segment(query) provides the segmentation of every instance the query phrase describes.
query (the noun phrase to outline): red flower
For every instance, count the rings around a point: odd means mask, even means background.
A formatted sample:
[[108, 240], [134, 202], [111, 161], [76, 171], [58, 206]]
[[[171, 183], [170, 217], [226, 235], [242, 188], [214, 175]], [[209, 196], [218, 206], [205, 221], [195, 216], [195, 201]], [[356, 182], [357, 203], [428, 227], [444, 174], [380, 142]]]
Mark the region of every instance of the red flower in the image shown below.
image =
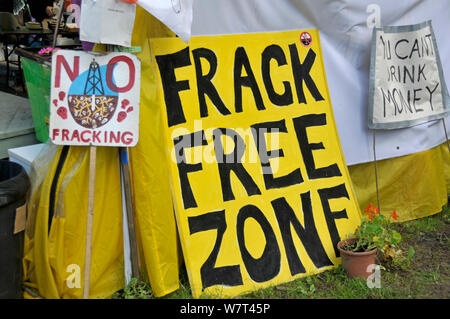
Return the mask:
[[399, 215], [397, 215], [396, 210], [392, 210], [394, 211], [390, 212], [391, 217], [395, 220], [397, 220], [399, 217]]
[[371, 202], [367, 208], [366, 208], [364, 212], [367, 213], [369, 213], [368, 217], [372, 222], [373, 220], [374, 215], [380, 214], [380, 211], [378, 207], [374, 207]]
[[374, 208], [371, 202], [367, 208], [366, 208], [364, 212], [366, 213], [371, 212], [372, 212], [372, 211]]

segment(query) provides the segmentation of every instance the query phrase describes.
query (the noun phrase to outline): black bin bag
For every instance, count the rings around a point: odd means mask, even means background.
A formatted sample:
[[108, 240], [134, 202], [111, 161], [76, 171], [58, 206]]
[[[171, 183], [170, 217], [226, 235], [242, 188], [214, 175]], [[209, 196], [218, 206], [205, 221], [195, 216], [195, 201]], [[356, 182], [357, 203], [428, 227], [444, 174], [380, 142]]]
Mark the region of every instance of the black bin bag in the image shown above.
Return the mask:
[[30, 187], [30, 180], [24, 168], [19, 164], [6, 160], [0, 160], [0, 298], [5, 299], [22, 298], [23, 295], [21, 287], [22, 277], [23, 272], [22, 263], [24, 244], [24, 231], [14, 234], [14, 228], [17, 208], [22, 206], [26, 203], [27, 197], [27, 193]]

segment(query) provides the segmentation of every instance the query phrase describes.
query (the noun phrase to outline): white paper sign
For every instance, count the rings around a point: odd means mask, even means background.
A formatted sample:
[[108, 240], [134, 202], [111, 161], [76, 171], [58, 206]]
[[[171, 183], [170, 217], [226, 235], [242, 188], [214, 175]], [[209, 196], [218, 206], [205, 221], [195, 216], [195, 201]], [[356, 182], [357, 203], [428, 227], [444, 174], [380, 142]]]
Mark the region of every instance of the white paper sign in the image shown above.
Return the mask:
[[413, 126], [436, 119], [445, 117], [450, 110], [447, 90], [431, 23], [429, 21], [424, 23], [410, 26], [388, 27], [374, 29], [371, 63], [371, 79], [369, 91], [369, 128], [376, 129], [393, 129]]
[[130, 47], [135, 16], [136, 5], [123, 2], [116, 0], [83, 0], [81, 6], [80, 29], [80, 40], [97, 43], [118, 45]]
[[162, 22], [168, 27], [184, 41], [188, 43], [191, 35], [192, 15], [193, 0], [138, 0], [137, 3], [139, 5]]
[[131, 147], [137, 145], [139, 134], [140, 73], [140, 61], [135, 55], [128, 53], [110, 53], [102, 55], [80, 51], [59, 50], [52, 56], [52, 68], [49, 136], [53, 143], [59, 145], [83, 145]]

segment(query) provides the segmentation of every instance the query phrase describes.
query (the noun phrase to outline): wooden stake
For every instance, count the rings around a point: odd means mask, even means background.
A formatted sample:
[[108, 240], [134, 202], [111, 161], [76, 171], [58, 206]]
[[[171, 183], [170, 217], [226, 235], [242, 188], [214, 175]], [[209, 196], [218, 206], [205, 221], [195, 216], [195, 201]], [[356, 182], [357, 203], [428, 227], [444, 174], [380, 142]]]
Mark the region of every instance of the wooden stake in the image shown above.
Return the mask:
[[85, 260], [84, 275], [83, 298], [88, 300], [90, 289], [90, 275], [91, 265], [92, 245], [93, 223], [94, 204], [95, 184], [96, 160], [96, 146], [90, 146], [89, 151], [90, 153], [89, 170], [88, 201], [87, 219], [86, 236]]

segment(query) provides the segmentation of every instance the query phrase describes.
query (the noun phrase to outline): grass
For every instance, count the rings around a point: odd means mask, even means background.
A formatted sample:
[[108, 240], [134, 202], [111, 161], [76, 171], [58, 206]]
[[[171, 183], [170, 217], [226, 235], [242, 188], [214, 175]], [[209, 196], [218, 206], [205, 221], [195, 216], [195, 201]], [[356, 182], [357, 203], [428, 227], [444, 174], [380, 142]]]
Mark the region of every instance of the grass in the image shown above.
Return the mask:
[[124, 289], [119, 292], [115, 293], [112, 297], [114, 299], [149, 299], [153, 297], [153, 296], [150, 285], [149, 287], [149, 284], [143, 281], [139, 281], [135, 278], [131, 278], [130, 282]]
[[[291, 282], [258, 290], [239, 297], [240, 298], [265, 299], [325, 299], [366, 299], [427, 298], [446, 299], [450, 298], [450, 265], [449, 261], [450, 211], [446, 206], [441, 213], [431, 216], [407, 222], [395, 224], [396, 230], [401, 233], [403, 240], [400, 247], [407, 253], [410, 246], [414, 247], [414, 255], [410, 262], [404, 265], [380, 270], [380, 281], [378, 287], [369, 288], [365, 280], [348, 278], [342, 266], [314, 275], [298, 279]], [[114, 298], [154, 298], [148, 285], [134, 281], [131, 286], [115, 294]], [[183, 268], [180, 275], [180, 289], [162, 298], [165, 299], [191, 299], [192, 295], [189, 286], [186, 272]], [[205, 295], [201, 298], [212, 298], [213, 296]]]

